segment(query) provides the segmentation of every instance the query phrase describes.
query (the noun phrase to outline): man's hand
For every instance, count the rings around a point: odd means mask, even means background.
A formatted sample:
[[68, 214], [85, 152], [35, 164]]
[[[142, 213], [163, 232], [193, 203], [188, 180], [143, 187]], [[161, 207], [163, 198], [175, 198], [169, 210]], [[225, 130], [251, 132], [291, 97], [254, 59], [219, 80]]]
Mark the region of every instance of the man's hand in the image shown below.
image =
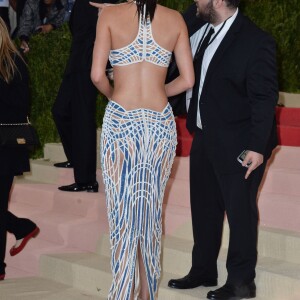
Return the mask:
[[241, 166], [248, 167], [248, 169], [245, 176], [245, 179], [247, 179], [253, 170], [254, 170], [263, 163], [264, 158], [262, 154], [253, 151], [249, 151], [246, 156]]
[[46, 34], [52, 31], [53, 30], [53, 26], [50, 24], [45, 24], [47, 25], [42, 25], [37, 28], [41, 30], [39, 31], [44, 34]]
[[30, 49], [28, 43], [27, 42], [23, 40], [24, 41], [21, 41], [20, 49], [21, 48], [23, 52], [24, 53], [28, 53]]

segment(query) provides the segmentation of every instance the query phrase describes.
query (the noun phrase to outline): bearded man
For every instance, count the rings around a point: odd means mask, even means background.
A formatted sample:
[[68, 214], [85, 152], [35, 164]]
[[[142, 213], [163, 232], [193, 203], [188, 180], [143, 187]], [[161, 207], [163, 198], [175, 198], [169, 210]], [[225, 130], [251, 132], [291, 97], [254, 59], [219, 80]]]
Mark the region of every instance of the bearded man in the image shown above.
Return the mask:
[[218, 277], [217, 260], [221, 243], [224, 217], [226, 212], [230, 230], [230, 236], [226, 266], [228, 274], [225, 285], [218, 289], [207, 294], [207, 298], [222, 300], [256, 298], [255, 271], [257, 257], [257, 237], [258, 223], [257, 192], [265, 170], [266, 162], [277, 143], [275, 116], [275, 108], [278, 98], [277, 74], [275, 44], [272, 38], [260, 29], [238, 10], [239, 0], [195, 0], [199, 22], [208, 22], [190, 37], [194, 58], [194, 64], [196, 79], [194, 88], [185, 94], [188, 106], [187, 127], [194, 136], [190, 157], [190, 195], [194, 244], [192, 254], [192, 265], [187, 277], [169, 280], [169, 288], [186, 289], [202, 286], [216, 286]]

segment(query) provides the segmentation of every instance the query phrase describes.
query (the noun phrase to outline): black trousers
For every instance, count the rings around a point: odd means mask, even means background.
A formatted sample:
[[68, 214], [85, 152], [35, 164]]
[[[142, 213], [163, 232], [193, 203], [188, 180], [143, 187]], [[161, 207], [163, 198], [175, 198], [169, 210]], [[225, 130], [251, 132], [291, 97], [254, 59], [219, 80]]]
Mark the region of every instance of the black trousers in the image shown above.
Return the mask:
[[246, 171], [245, 167], [241, 167], [241, 172], [225, 174], [218, 171], [210, 157], [205, 146], [205, 140], [202, 131], [198, 130], [195, 134], [190, 155], [190, 192], [194, 245], [192, 255], [192, 267], [189, 274], [202, 278], [215, 279], [218, 277], [217, 266], [217, 260], [221, 243], [225, 211], [229, 222], [230, 234], [229, 246], [226, 266], [228, 273], [227, 283], [239, 284], [251, 282], [255, 277], [255, 268], [257, 260], [257, 238], [258, 222], [257, 193], [265, 168], [265, 163], [258, 167], [250, 176], [247, 180], [244, 178]]
[[83, 183], [94, 182], [96, 179], [96, 126], [95, 117], [97, 90], [91, 81], [89, 70], [76, 73], [72, 73], [64, 76], [63, 80], [53, 107], [52, 112], [64, 149], [68, 161], [72, 163], [74, 167], [74, 177], [76, 183]]
[[5, 257], [6, 243], [7, 231], [15, 235], [16, 239], [20, 239], [24, 237], [33, 230], [37, 226], [33, 222], [27, 219], [19, 218], [14, 215], [8, 211], [8, 204], [10, 192], [12, 186], [14, 175], [0, 175], [0, 274], [5, 274], [5, 268], [6, 264], [4, 263]]

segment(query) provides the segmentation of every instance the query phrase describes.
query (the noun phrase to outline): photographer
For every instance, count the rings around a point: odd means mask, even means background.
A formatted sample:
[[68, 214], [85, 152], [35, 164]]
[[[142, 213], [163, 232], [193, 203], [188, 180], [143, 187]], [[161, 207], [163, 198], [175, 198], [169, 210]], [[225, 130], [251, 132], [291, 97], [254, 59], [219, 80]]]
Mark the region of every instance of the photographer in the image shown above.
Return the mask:
[[62, 25], [64, 21], [66, 5], [66, 0], [27, 0], [24, 7], [20, 20], [19, 30], [17, 35], [21, 41], [21, 48], [25, 54], [29, 51], [29, 42], [30, 36], [34, 33], [42, 33], [46, 34]]

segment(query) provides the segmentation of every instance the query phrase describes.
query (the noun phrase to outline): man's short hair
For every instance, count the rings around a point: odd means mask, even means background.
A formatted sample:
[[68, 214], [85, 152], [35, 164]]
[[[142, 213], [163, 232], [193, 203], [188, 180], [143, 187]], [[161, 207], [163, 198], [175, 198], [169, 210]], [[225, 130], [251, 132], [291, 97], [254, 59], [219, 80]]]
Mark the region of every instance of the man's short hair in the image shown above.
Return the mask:
[[233, 8], [237, 8], [239, 6], [240, 0], [225, 0], [227, 3], [227, 7]]

